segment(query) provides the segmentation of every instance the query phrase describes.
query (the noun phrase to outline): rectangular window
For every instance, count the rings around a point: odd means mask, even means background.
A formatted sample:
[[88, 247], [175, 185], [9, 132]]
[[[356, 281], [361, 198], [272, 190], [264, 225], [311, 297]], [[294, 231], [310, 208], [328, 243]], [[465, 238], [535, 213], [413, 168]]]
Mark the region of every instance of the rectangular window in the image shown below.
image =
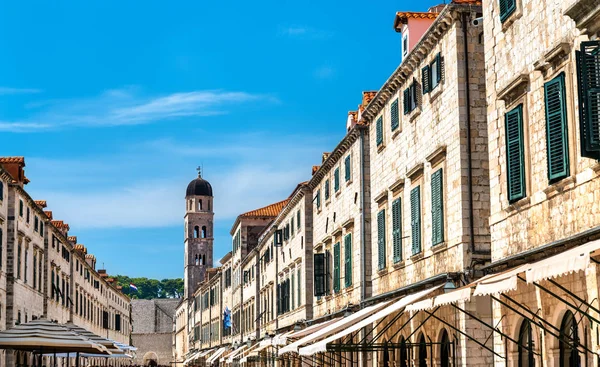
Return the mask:
[[547, 154], [548, 176], [549, 180], [554, 181], [559, 180], [569, 175], [568, 138], [565, 94], [564, 73], [561, 74], [544, 85], [545, 101], [546, 125]]
[[334, 261], [333, 268], [334, 271], [333, 276], [333, 289], [336, 294], [340, 291], [340, 277], [341, 279], [340, 268], [340, 243], [338, 242], [334, 245], [333, 249], [334, 253], [333, 263]]
[[34, 231], [37, 232], [39, 231], [39, 220], [37, 216], [35, 216], [34, 219]]
[[408, 114], [413, 111], [417, 107], [418, 103], [417, 96], [417, 85], [415, 81], [413, 81], [413, 83], [408, 87], [404, 90], [403, 98], [404, 108], [404, 115]]
[[377, 216], [378, 236], [378, 266], [379, 270], [386, 269], [386, 233], [385, 229], [386, 225], [385, 209], [379, 211]]
[[376, 121], [376, 142], [377, 146], [381, 146], [383, 143], [383, 118], [381, 115]]
[[340, 187], [340, 176], [339, 167], [337, 167], [334, 172], [334, 191], [337, 192], [339, 191]]
[[591, 41], [587, 42], [582, 42], [580, 51], [577, 51], [577, 62], [579, 98], [580, 132], [581, 148], [582, 156], [595, 159], [600, 159], [600, 41]]
[[291, 236], [295, 236], [294, 235], [295, 230], [294, 219], [292, 215], [290, 227], [291, 229]]
[[31, 208], [27, 207], [26, 216], [26, 222], [29, 223], [30, 221], [30, 209]]
[[399, 263], [402, 259], [402, 227], [401, 204], [401, 199], [399, 198], [392, 202], [392, 222], [393, 244], [393, 259], [394, 263]]
[[429, 80], [430, 85], [429, 87], [429, 91], [433, 91], [440, 83], [442, 78], [442, 62], [441, 55], [439, 52], [429, 66], [429, 71], [430, 75]]
[[1, 269], [3, 265], [2, 260], [3, 250], [4, 242], [3, 235], [3, 231], [1, 227], [0, 229], [0, 269]]
[[420, 190], [420, 185], [411, 190], [410, 196], [411, 204], [411, 226], [412, 248], [412, 254], [415, 255], [421, 252], [421, 213]]
[[298, 306], [299, 308], [302, 304], [301, 299], [302, 288], [301, 277], [301, 269], [298, 269], [297, 272], [297, 281], [298, 285], [297, 292], [297, 300]]
[[292, 309], [292, 311], [295, 307], [295, 291], [294, 293], [295, 285], [295, 276], [293, 272], [292, 271], [291, 278], [291, 286], [289, 292], [291, 296], [291, 300], [290, 309]]
[[352, 249], [353, 251], [352, 244], [352, 234], [350, 233], [345, 236], [344, 242], [345, 252], [344, 268], [345, 272], [344, 276], [346, 289], [352, 285]]
[[345, 159], [345, 181], [347, 182], [351, 180], [351, 157], [349, 154]]
[[516, 0], [499, 0], [500, 14], [500, 18], [501, 22], [504, 22], [516, 9]]
[[24, 205], [23, 200], [20, 200], [19, 205], [19, 216], [22, 217], [24, 216]]
[[444, 221], [443, 198], [443, 172], [441, 168], [431, 175], [431, 188], [432, 222], [432, 245], [434, 246], [440, 244], [444, 241]]
[[315, 284], [314, 295], [317, 297], [325, 296], [326, 294], [325, 282], [326, 273], [325, 256], [324, 252], [319, 254], [314, 254], [314, 280]]
[[316, 205], [317, 209], [320, 209], [321, 203], [321, 197], [320, 190], [318, 190], [316, 194], [315, 201], [316, 201]]
[[4, 198], [4, 186], [3, 182], [0, 181], [0, 200], [1, 202]]
[[297, 227], [299, 231], [301, 227], [301, 212], [302, 211], [298, 210], [297, 215]]
[[330, 183], [329, 179], [325, 181], [325, 187], [324, 185], [325, 195], [325, 200], [328, 200], [330, 196]]
[[392, 102], [390, 109], [391, 130], [391, 131], [395, 131], [399, 126], [399, 111], [398, 104], [399, 102], [397, 98]]
[[507, 174], [508, 196], [509, 202], [513, 202], [525, 197], [525, 179], [524, 156], [522, 122], [522, 104], [505, 114], [505, 130], [507, 162]]

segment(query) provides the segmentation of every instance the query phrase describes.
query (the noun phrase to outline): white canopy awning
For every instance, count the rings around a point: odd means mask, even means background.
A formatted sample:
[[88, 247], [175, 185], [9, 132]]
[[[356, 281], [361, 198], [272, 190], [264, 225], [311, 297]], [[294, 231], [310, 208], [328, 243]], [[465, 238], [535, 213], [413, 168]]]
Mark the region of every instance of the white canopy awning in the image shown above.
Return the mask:
[[287, 340], [293, 339], [296, 340], [300, 339], [313, 333], [337, 322], [343, 319], [342, 317], [338, 317], [324, 322], [315, 324], [308, 327], [302, 330], [293, 333], [287, 336]]
[[323, 328], [307, 336], [280, 349], [278, 353], [280, 355], [291, 352], [297, 352], [299, 347], [328, 336], [329, 335], [336, 333], [364, 319], [388, 305], [391, 301], [388, 301], [367, 307], [357, 312]]
[[287, 337], [294, 332], [285, 332], [287, 333], [279, 334], [275, 335], [271, 340], [272, 345], [277, 346], [283, 346], [287, 344]]
[[434, 307], [436, 307], [455, 303], [465, 301], [469, 301], [471, 297], [472, 289], [472, 285], [470, 285], [465, 287], [457, 289], [447, 293], [436, 296], [434, 300]]
[[186, 365], [187, 365], [197, 358], [200, 354], [202, 352], [195, 352], [189, 357], [185, 360], [183, 364]]
[[225, 362], [229, 364], [230, 363], [232, 363], [234, 358], [244, 351], [247, 347], [248, 346], [244, 345], [235, 350], [227, 356]]
[[530, 265], [526, 272], [526, 279], [528, 283], [533, 283], [580, 271], [587, 270], [590, 264], [590, 254], [600, 250], [600, 240], [596, 240], [571, 249], [546, 259], [534, 263]]
[[484, 277], [477, 281], [476, 289], [473, 295], [476, 296], [496, 295], [517, 289], [518, 275], [525, 272], [529, 268], [530, 264], [526, 264], [501, 273], [493, 274]]
[[212, 355], [206, 360], [206, 364], [210, 365], [211, 364], [219, 358], [228, 348], [224, 347], [220, 348]]
[[359, 322], [353, 324], [349, 327], [323, 340], [303, 348], [299, 348], [299, 354], [303, 356], [310, 356], [327, 350], [327, 344], [342, 338], [363, 328], [374, 323], [382, 318], [403, 310], [409, 305], [422, 299], [435, 291], [440, 289], [443, 285], [442, 285], [409, 295], [382, 309]]

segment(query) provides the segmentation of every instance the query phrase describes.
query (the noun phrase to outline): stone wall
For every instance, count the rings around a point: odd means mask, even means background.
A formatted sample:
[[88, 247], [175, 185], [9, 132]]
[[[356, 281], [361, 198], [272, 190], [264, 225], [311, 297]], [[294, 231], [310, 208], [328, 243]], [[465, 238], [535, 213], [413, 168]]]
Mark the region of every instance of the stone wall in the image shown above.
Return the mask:
[[155, 360], [159, 366], [173, 366], [173, 356], [172, 352], [173, 332], [167, 333], [134, 334], [132, 334], [132, 342], [134, 346], [140, 348], [137, 352], [133, 364], [141, 366], [147, 366], [150, 360]]

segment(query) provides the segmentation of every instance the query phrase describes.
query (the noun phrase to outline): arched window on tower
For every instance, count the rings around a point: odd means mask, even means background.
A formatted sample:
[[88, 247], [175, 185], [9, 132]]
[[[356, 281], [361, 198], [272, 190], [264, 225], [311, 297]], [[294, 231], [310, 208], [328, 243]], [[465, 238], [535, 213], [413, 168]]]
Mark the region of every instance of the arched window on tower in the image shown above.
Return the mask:
[[199, 238], [199, 230], [200, 232], [199, 226], [195, 226], [194, 229], [194, 238]]
[[188, 210], [192, 210], [193, 204], [193, 200], [189, 200]]
[[201, 198], [198, 202], [198, 210], [201, 211], [203, 210], [203, 205], [202, 200]]
[[202, 265], [206, 265], [206, 255], [204, 255], [206, 254], [202, 255]]
[[207, 228], [208, 227], [204, 226], [202, 228], [202, 238], [207, 238]]
[[195, 264], [196, 266], [199, 265], [199, 256], [197, 255], [195, 255]]

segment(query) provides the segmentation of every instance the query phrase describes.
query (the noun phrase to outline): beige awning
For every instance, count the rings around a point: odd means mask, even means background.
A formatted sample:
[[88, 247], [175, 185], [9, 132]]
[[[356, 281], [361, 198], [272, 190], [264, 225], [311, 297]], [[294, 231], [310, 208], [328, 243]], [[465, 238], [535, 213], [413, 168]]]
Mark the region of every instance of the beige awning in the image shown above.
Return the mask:
[[310, 326], [302, 330], [293, 333], [287, 336], [287, 340], [293, 339], [296, 340], [300, 339], [304, 337], [320, 330], [343, 319], [344, 318], [340, 317], [338, 318], [334, 318], [334, 319], [313, 325]]
[[288, 345], [280, 349], [278, 353], [280, 355], [292, 352], [297, 352], [299, 347], [323, 338], [338, 332], [366, 318], [388, 305], [391, 301], [387, 301], [371, 306], [367, 307], [349, 316], [345, 317], [340, 320], [304, 337], [299, 340]]
[[195, 352], [188, 358], [183, 362], [184, 366], [188, 365], [190, 363], [196, 359], [201, 353], [202, 352]]
[[526, 279], [528, 283], [533, 283], [580, 271], [587, 270], [590, 264], [591, 253], [600, 250], [600, 240], [596, 240], [571, 249], [546, 259], [533, 263], [526, 272]]
[[433, 297], [417, 302], [413, 303], [407, 306], [406, 306], [405, 310], [408, 311], [415, 311], [428, 310], [433, 308], [434, 307], [433, 303], [434, 299]]
[[210, 365], [211, 364], [219, 358], [227, 349], [226, 347], [221, 347], [223, 348], [220, 348], [212, 355], [206, 360], [206, 364]]
[[469, 301], [471, 297], [472, 289], [473, 285], [468, 285], [468, 286], [454, 290], [445, 294], [440, 295], [435, 297], [434, 302], [434, 307], [442, 306], [445, 305], [452, 304], [464, 301]]
[[236, 357], [246, 349], [247, 347], [248, 346], [244, 345], [235, 350], [227, 356], [225, 362], [228, 363], [232, 363], [234, 358]]
[[486, 276], [476, 282], [476, 288], [473, 294], [475, 296], [495, 295], [515, 290], [517, 289], [518, 275], [525, 272], [530, 267], [529, 263], [503, 272]]
[[287, 332], [282, 334], [278, 334], [274, 336], [271, 340], [272, 345], [277, 346], [283, 346], [287, 344], [287, 338], [291, 333], [292, 335], [293, 331], [289, 332]]
[[310, 356], [327, 350], [327, 344], [340, 339], [350, 334], [358, 331], [367, 326], [372, 324], [377, 321], [396, 312], [403, 311], [407, 306], [419, 301], [443, 287], [443, 284], [435, 287], [404, 297], [388, 306], [385, 307], [359, 322], [354, 323], [350, 326], [323, 340], [305, 347], [299, 349], [299, 354], [303, 356]]

